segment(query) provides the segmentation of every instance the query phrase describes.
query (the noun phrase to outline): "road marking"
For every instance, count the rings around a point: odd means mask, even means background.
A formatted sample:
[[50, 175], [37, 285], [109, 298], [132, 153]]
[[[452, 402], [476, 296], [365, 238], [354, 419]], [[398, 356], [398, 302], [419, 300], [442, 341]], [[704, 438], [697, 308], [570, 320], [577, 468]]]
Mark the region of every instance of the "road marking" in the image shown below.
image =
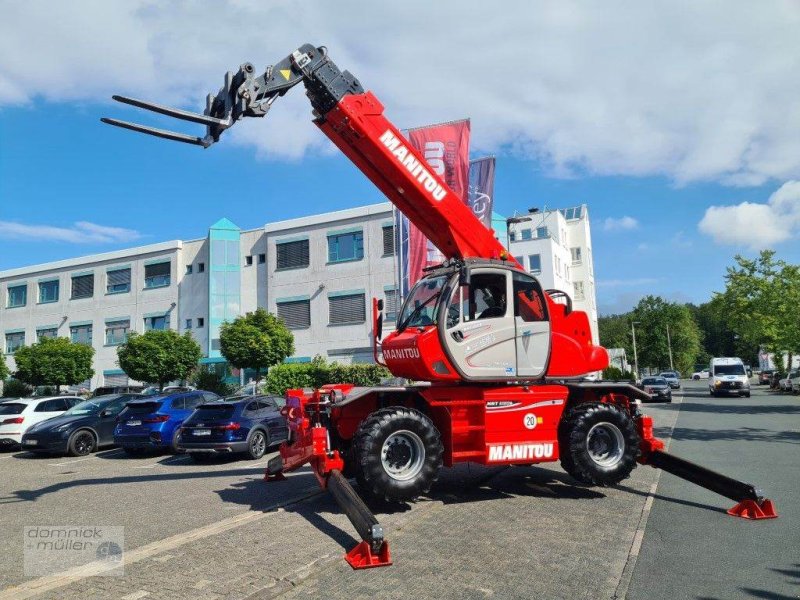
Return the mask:
[[71, 460], [66, 461], [59, 463], [48, 463], [48, 466], [63, 466], [93, 459], [91, 458], [95, 458], [92, 456]]
[[140, 600], [140, 599], [150, 595], [150, 593], [144, 590], [139, 590], [121, 597], [120, 600]]
[[[309, 490], [263, 509], [233, 516], [202, 527], [162, 539], [123, 553], [123, 568], [151, 557], [196, 541], [216, 535], [252, 522], [256, 522], [277, 514], [275, 509], [306, 500], [315, 496], [322, 495], [323, 491], [310, 486]], [[68, 585], [99, 574], [111, 568], [119, 568], [118, 564], [111, 565], [107, 562], [98, 561], [70, 569], [54, 575], [37, 578], [0, 591], [0, 600], [25, 600]], [[135, 596], [140, 599], [145, 596]]]

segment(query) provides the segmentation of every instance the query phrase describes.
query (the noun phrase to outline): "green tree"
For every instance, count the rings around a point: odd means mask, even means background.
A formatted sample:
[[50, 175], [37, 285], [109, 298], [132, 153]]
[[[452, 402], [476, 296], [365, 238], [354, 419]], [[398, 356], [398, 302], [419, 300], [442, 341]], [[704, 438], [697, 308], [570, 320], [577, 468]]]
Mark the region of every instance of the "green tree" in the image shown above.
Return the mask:
[[220, 329], [220, 348], [222, 356], [233, 366], [240, 369], [252, 369], [256, 371], [256, 383], [260, 382], [262, 371], [281, 363], [294, 352], [294, 336], [281, 319], [259, 307], [255, 312], [236, 318], [233, 322], [223, 323]]
[[183, 336], [172, 330], [150, 330], [143, 334], [131, 333], [126, 343], [119, 346], [117, 350], [119, 366], [128, 376], [135, 380], [158, 385], [161, 391], [167, 382], [175, 380], [185, 381], [197, 366], [203, 351], [188, 331]]
[[37, 343], [18, 349], [14, 355], [17, 368], [14, 378], [33, 386], [55, 386], [60, 390], [60, 385], [73, 385], [91, 378], [94, 373], [92, 366], [94, 350], [91, 346], [85, 344], [73, 343], [68, 338], [44, 338]]
[[727, 268], [725, 291], [720, 295], [720, 301], [724, 306], [727, 317], [740, 340], [752, 347], [762, 346], [779, 356], [785, 352], [791, 355], [800, 352], [800, 324], [797, 317], [800, 304], [800, 267], [776, 259], [774, 251], [764, 249], [756, 259], [747, 259], [739, 255], [735, 256], [736, 266]]
[[[632, 320], [639, 322], [636, 326], [637, 346], [639, 364], [662, 370], [670, 366], [669, 354], [670, 342], [674, 368], [685, 374], [691, 371], [701, 350], [700, 331], [686, 305], [668, 302], [658, 296], [647, 296], [641, 299], [630, 315]], [[669, 337], [666, 329], [669, 328]]]
[[598, 326], [599, 340], [601, 345], [606, 348], [624, 348], [629, 360], [632, 360], [633, 355], [631, 329], [631, 316], [629, 312], [625, 314], [617, 315], [603, 316], [598, 319]]
[[0, 357], [0, 381], [7, 379], [9, 376], [10, 372], [6, 363], [4, 357]]

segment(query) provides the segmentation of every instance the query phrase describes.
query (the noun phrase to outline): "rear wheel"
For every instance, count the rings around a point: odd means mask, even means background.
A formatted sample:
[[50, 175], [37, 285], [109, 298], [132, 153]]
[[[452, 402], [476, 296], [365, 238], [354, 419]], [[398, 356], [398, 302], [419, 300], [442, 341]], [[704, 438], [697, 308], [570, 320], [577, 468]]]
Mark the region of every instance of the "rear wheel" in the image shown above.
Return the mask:
[[560, 450], [562, 467], [572, 476], [579, 481], [586, 484], [604, 486], [614, 485], [627, 478], [636, 465], [636, 460], [640, 453], [640, 439], [632, 419], [626, 411], [614, 405], [590, 403], [576, 406], [564, 419], [559, 429]]
[[96, 442], [93, 434], [87, 430], [79, 430], [70, 437], [68, 444], [68, 453], [72, 456], [85, 456], [90, 454], [96, 450]]
[[353, 457], [356, 463], [355, 474], [360, 487], [366, 494], [392, 502], [409, 501], [428, 491], [437, 478], [442, 464], [443, 448], [439, 432], [431, 420], [418, 410], [397, 406], [376, 411], [361, 423], [354, 438]]
[[254, 460], [261, 459], [264, 455], [268, 445], [268, 441], [264, 432], [257, 430], [251, 434], [246, 453], [249, 459]]

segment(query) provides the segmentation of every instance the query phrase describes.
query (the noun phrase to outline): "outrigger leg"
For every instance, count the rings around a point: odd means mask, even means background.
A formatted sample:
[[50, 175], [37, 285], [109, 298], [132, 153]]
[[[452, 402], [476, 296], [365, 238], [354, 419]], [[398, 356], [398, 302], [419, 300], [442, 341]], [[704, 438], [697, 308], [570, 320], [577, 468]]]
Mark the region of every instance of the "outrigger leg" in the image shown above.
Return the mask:
[[730, 515], [750, 519], [762, 519], [777, 518], [777, 513], [772, 501], [763, 497], [762, 492], [750, 484], [739, 481], [663, 451], [664, 443], [652, 436], [652, 418], [644, 415], [638, 418], [642, 453], [639, 462], [661, 469], [690, 482], [737, 502], [737, 504], [726, 512]]
[[[313, 450], [298, 457], [290, 448], [282, 447], [282, 454], [271, 459], [268, 463], [265, 477], [266, 481], [278, 481], [284, 479], [283, 472], [288, 464], [292, 470], [309, 461], [321, 486], [330, 492], [342, 511], [348, 518], [360, 536], [362, 541], [345, 554], [345, 559], [353, 569], [363, 569], [392, 565], [388, 542], [384, 538], [384, 531], [377, 519], [341, 472], [343, 462], [336, 451], [330, 452], [325, 447], [327, 433], [323, 427], [316, 427], [311, 430], [312, 443], [305, 446]], [[314, 456], [321, 451], [322, 456]]]

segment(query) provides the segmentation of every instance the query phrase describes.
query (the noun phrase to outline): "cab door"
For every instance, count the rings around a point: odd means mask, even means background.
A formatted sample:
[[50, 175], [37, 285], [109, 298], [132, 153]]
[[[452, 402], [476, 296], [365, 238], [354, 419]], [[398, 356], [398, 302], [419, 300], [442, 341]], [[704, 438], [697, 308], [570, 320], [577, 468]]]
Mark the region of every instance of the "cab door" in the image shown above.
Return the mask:
[[516, 332], [514, 320], [513, 307], [508, 301], [511, 296], [511, 271], [505, 269], [475, 268], [471, 271], [470, 285], [455, 286], [446, 308], [443, 342], [451, 359], [464, 377], [468, 379], [493, 379], [514, 378], [516, 369], [515, 342]]
[[515, 328], [516, 361], [517, 375], [521, 377], [538, 377], [543, 376], [546, 370], [549, 357], [551, 338], [551, 330], [547, 312], [547, 306], [542, 288], [536, 279], [526, 274], [513, 272], [513, 297]]

